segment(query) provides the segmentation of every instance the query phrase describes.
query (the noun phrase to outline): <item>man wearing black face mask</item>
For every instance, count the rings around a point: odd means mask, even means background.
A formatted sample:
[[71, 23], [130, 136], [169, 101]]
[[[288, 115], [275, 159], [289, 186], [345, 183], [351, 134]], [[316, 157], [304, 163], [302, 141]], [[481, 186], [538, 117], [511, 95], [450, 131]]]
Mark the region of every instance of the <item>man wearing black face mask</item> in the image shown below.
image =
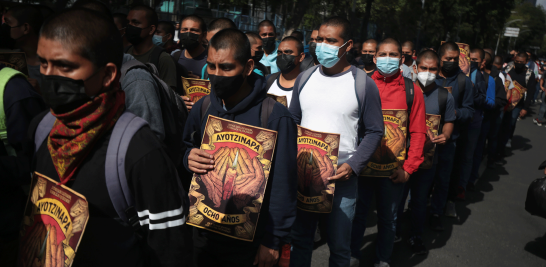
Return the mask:
[[267, 76], [267, 85], [268, 93], [279, 96], [286, 96], [288, 105], [290, 104], [292, 95], [292, 90], [297, 77], [301, 73], [300, 68], [301, 63], [305, 57], [303, 50], [303, 45], [296, 37], [288, 36], [283, 39], [278, 48], [277, 62], [280, 72]]
[[[404, 56], [404, 60], [403, 64], [409, 67], [409, 70], [411, 74], [411, 77], [408, 78], [412, 79], [415, 83], [417, 76], [414, 71], [413, 67], [414, 63], [413, 57], [415, 57], [415, 54], [414, 45], [412, 41], [405, 41], [402, 45], [402, 52]], [[408, 71], [408, 69], [403, 68], [405, 69], [402, 70]]]
[[[37, 53], [41, 60], [42, 88], [45, 102], [51, 107], [51, 111], [38, 115], [30, 124], [28, 137], [37, 143], [31, 170], [41, 173], [83, 195], [89, 203], [89, 219], [85, 231], [87, 238], [82, 239], [74, 265], [107, 266], [180, 266], [186, 259], [182, 258], [183, 243], [182, 228], [185, 221], [184, 191], [181, 186], [176, 169], [160, 142], [143, 120], [126, 112], [124, 92], [118, 88], [123, 54], [121, 35], [111, 19], [96, 12], [84, 9], [67, 9], [51, 18], [41, 29]], [[133, 205], [124, 211], [132, 220], [124, 220], [126, 224], [119, 223], [118, 200], [110, 197], [112, 173], [119, 170], [105, 159], [111, 150], [121, 142], [118, 134], [124, 124], [137, 128], [132, 136], [121, 134], [129, 140], [125, 153], [119, 152], [118, 156], [123, 157], [125, 174], [123, 178], [127, 182]], [[85, 51], [100, 51], [101, 53], [89, 53]], [[87, 27], [92, 20], [94, 27]], [[138, 225], [137, 229], [130, 225]]]
[[317, 25], [313, 30], [310, 37], [309, 44], [309, 52], [310, 56], [305, 58], [301, 64], [300, 65], [300, 71], [302, 72], [316, 65], [320, 64], [317, 58], [316, 51], [316, 40], [318, 36], [318, 32], [321, 25]]
[[373, 60], [376, 53], [377, 45], [377, 41], [374, 39], [368, 39], [363, 43], [361, 53], [359, 64], [359, 67], [363, 68], [363, 69], [367, 74], [370, 78], [373, 74], [377, 69], [376, 65]]
[[202, 78], [201, 74], [204, 66], [207, 60], [207, 52], [203, 44], [206, 40], [207, 32], [207, 26], [205, 22], [202, 18], [195, 15], [191, 15], [183, 19], [181, 23], [179, 36], [180, 44], [183, 48], [179, 58], [177, 59], [179, 64], [187, 68], [191, 78], [196, 78], [200, 79]]
[[208, 52], [207, 66], [212, 88], [211, 94], [201, 99], [195, 104], [186, 124], [183, 138], [188, 147], [184, 163], [191, 172], [202, 174], [213, 171], [216, 158], [198, 148], [205, 132], [206, 116], [211, 115], [258, 127], [264, 127], [278, 132], [271, 172], [267, 181], [266, 190], [253, 243], [238, 240], [200, 228], [194, 228], [194, 253], [195, 265], [200, 267], [227, 266], [273, 266], [279, 258], [280, 240], [289, 235], [296, 215], [296, 193], [297, 179], [296, 164], [297, 146], [296, 142], [297, 134], [296, 125], [289, 111], [282, 105], [267, 97], [264, 88], [265, 79], [252, 71], [254, 62], [251, 58], [250, 43], [246, 35], [237, 29], [224, 29], [216, 34], [211, 40]]
[[264, 55], [263, 46], [263, 42], [259, 35], [257, 33], [251, 32], [247, 32], [246, 34], [248, 38], [251, 45], [251, 52], [252, 58], [254, 61], [254, 72], [264, 77], [270, 74], [268, 70], [264, 65], [259, 62], [263, 56]]
[[124, 52], [132, 55], [136, 59], [143, 63], [153, 63], [157, 68], [159, 73], [158, 77], [173, 89], [177, 88], [177, 79], [181, 79], [177, 75], [175, 63], [169, 54], [163, 51], [162, 47], [154, 46], [153, 39], [158, 23], [158, 17], [156, 11], [149, 7], [142, 5], [137, 5], [131, 9], [127, 17], [130, 23], [126, 26], [125, 35], [127, 39], [132, 45]]
[[259, 35], [262, 38], [263, 44], [264, 55], [260, 62], [265, 66], [270, 68], [270, 73], [275, 73], [279, 71], [279, 70], [276, 64], [277, 52], [277, 44], [275, 39], [277, 34], [275, 25], [269, 20], [265, 20], [260, 22], [258, 26]]
[[[452, 170], [454, 167], [454, 161], [456, 146], [456, 142], [462, 132], [466, 130], [468, 123], [472, 117], [474, 112], [473, 106], [474, 102], [474, 89], [471, 80], [463, 73], [459, 66], [459, 61], [460, 51], [458, 45], [453, 42], [447, 42], [442, 44], [439, 50], [440, 64], [440, 71], [436, 78], [436, 83], [440, 86], [447, 88], [453, 95], [455, 102], [455, 107], [456, 119], [454, 122], [454, 128], [450, 140], [438, 151], [439, 155], [436, 175], [435, 176], [435, 189], [432, 196], [430, 225], [432, 229], [439, 231], [443, 231], [442, 218], [448, 195]], [[452, 201], [449, 206], [455, 207]]]

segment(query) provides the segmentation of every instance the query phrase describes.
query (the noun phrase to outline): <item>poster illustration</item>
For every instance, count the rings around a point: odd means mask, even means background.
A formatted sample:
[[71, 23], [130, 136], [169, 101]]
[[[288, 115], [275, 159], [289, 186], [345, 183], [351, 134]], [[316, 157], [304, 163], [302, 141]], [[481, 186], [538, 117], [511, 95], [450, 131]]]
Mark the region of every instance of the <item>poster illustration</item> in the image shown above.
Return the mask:
[[298, 126], [298, 136], [297, 143], [298, 147], [297, 162], [298, 184], [298, 200], [297, 204], [299, 209], [319, 213], [331, 213], [335, 187], [335, 183], [328, 181], [327, 178], [335, 175], [339, 153], [339, 149], [340, 135], [338, 134], [319, 132]]
[[385, 177], [389, 177], [393, 174], [395, 170], [401, 167], [406, 157], [406, 144], [408, 120], [407, 111], [405, 110], [383, 110], [383, 116], [385, 129], [383, 138], [381, 139], [381, 143], [370, 160], [366, 168], [362, 172], [359, 176]]
[[285, 96], [279, 96], [269, 93], [268, 92], [267, 96], [278, 102], [288, 108], [287, 97]]
[[[459, 47], [460, 53], [464, 55], [466, 59], [466, 66], [467, 64], [469, 68], [470, 66], [470, 61], [471, 63], [470, 56], [470, 47], [468, 44], [462, 43], [456, 43]], [[465, 64], [463, 61], [462, 57], [459, 57], [459, 66], [464, 66]], [[445, 43], [445, 41], [442, 41], [441, 44]], [[467, 75], [468, 76], [470, 75], [470, 71]]]
[[71, 266], [75, 257], [77, 249], [80, 243], [89, 217], [88, 204], [86, 198], [63, 185], [59, 185], [54, 181], [47, 177], [38, 173], [34, 173], [31, 185], [31, 192], [25, 210], [22, 228], [17, 266], [21, 267], [42, 266], [60, 267]]
[[524, 95], [527, 90], [527, 88], [518, 83], [515, 79], [512, 82], [514, 86], [514, 87], [511, 91], [510, 89], [511, 95], [509, 99], [509, 108], [510, 110], [514, 109], [517, 105], [523, 98]]
[[27, 76], [29, 75], [27, 64], [26, 57], [24, 52], [8, 52], [4, 53], [0, 53], [0, 64], [4, 64], [6, 66], [14, 69], [21, 72]]
[[439, 135], [439, 130], [441, 118], [441, 115], [426, 114], [426, 122], [427, 130], [426, 139], [424, 147], [424, 160], [420, 167], [422, 169], [428, 169], [432, 168], [434, 162], [434, 158], [436, 145], [431, 140]]
[[214, 169], [204, 174], [194, 174], [189, 191], [190, 209], [188, 224], [237, 239], [248, 241], [253, 240], [267, 183], [278, 132], [270, 130], [239, 123], [209, 115], [205, 128], [201, 148], [215, 157]]
[[210, 94], [211, 86], [210, 81], [208, 80], [189, 78], [181, 77], [185, 94], [190, 100], [191, 102], [195, 103], [200, 99], [205, 96]]

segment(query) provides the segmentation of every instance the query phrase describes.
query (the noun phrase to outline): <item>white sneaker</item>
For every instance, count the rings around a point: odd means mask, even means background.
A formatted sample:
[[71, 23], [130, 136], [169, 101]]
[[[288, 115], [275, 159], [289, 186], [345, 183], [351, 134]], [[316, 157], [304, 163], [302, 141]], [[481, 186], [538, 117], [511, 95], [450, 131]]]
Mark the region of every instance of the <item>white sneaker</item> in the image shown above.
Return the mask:
[[509, 139], [506, 145], [507, 148], [511, 148], [511, 139]]
[[538, 122], [539, 121], [535, 118], [533, 118], [533, 123], [537, 124]]
[[355, 258], [356, 257], [351, 257], [350, 262], [350, 267], [356, 267], [360, 266], [360, 262], [359, 259]]
[[446, 208], [445, 215], [449, 217], [457, 218], [456, 210], [455, 205], [455, 203], [451, 201], [448, 201], [446, 205]]
[[381, 262], [378, 264], [374, 264], [374, 267], [389, 267], [391, 266], [387, 263], [385, 262]]

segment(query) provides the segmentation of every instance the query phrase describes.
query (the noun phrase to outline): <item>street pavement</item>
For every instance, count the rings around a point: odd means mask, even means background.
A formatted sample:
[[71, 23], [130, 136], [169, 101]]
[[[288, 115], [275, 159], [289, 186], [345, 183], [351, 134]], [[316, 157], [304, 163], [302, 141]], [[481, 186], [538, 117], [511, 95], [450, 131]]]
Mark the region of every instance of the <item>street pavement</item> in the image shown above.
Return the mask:
[[[518, 122], [512, 142], [512, 148], [507, 150], [506, 163], [493, 170], [485, 168], [485, 160], [480, 169], [480, 179], [476, 182], [476, 192], [467, 192], [466, 201], [456, 203], [458, 218], [444, 218], [444, 232], [437, 232], [429, 229], [427, 220], [423, 239], [430, 252], [426, 255], [412, 255], [407, 242], [409, 231], [408, 213], [403, 214], [406, 220], [403, 229], [403, 240], [395, 244], [392, 259], [391, 266], [440, 266], [444, 267], [453, 266], [546, 266], [546, 220], [529, 214], [525, 210], [525, 202], [528, 186], [534, 179], [543, 177], [543, 171], [538, 171], [538, 167], [546, 158], [546, 127], [537, 127], [532, 121], [540, 105], [535, 104], [531, 115]], [[367, 227], [362, 248], [363, 256], [359, 266], [373, 266], [377, 233], [377, 218], [375, 210], [368, 215]], [[328, 266], [329, 251], [327, 244], [321, 244], [313, 253], [312, 266]]]

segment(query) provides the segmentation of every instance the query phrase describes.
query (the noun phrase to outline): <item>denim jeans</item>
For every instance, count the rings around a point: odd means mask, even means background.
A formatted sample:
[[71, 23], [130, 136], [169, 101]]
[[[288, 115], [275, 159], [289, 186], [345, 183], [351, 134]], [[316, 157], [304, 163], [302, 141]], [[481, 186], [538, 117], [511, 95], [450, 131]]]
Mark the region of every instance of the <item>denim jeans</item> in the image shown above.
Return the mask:
[[396, 228], [396, 221], [398, 206], [403, 193], [404, 187], [404, 183], [393, 183], [388, 177], [360, 177], [358, 183], [358, 201], [356, 207], [356, 212], [353, 224], [353, 231], [351, 241], [351, 248], [352, 256], [361, 259], [361, 252], [360, 250], [366, 227], [366, 220], [367, 214], [372, 202], [372, 197], [375, 195], [377, 207], [378, 223], [378, 232], [376, 250], [376, 263], [383, 262], [390, 262], [390, 260], [393, 248]]
[[538, 120], [543, 121], [546, 117], [546, 94], [543, 94], [542, 98], [542, 102], [537, 116]]
[[336, 182], [336, 186], [335, 190], [332, 210], [330, 214], [317, 213], [309, 212], [298, 209], [296, 219], [292, 228], [292, 251], [290, 259], [290, 266], [294, 267], [311, 266], [311, 262], [316, 228], [318, 222], [323, 216], [327, 216], [328, 220], [327, 226], [328, 244], [330, 251], [329, 266], [341, 266], [345, 267], [350, 265], [351, 251], [350, 245], [352, 225], [354, 216], [357, 196], [357, 182], [359, 178], [353, 175], [349, 180], [341, 182]]
[[495, 126], [496, 120], [498, 116], [494, 116], [486, 115], [482, 122], [481, 129], [477, 143], [474, 151], [472, 169], [470, 175], [470, 179], [464, 184], [459, 184], [466, 190], [467, 183], [474, 183], [478, 179], [479, 173], [479, 168], [481, 164], [483, 157], [483, 152], [485, 147], [485, 143], [490, 133], [491, 128]]
[[451, 199], [454, 200], [456, 193], [457, 185], [465, 189], [470, 177], [472, 170], [473, 164], [473, 160], [475, 153], [476, 147], [480, 136], [481, 128], [481, 124], [472, 127], [468, 127], [467, 131], [464, 134], [458, 141], [456, 157], [456, 166], [453, 172], [456, 175], [454, 180], [452, 180], [451, 185]]
[[421, 236], [424, 230], [424, 224], [426, 216], [427, 202], [436, 171], [436, 164], [433, 164], [432, 169], [420, 169], [412, 175], [409, 180], [405, 185], [404, 192], [398, 209], [397, 224], [397, 228], [399, 225], [400, 219], [403, 213], [404, 207], [408, 194], [411, 192], [410, 204], [411, 212], [411, 236]]
[[449, 140], [445, 145], [437, 147], [437, 153], [439, 153], [438, 162], [435, 175], [434, 182], [434, 190], [432, 195], [431, 208], [431, 213], [435, 214], [440, 215], [444, 214], [444, 209], [448, 196], [451, 175], [455, 156], [456, 146], [456, 142]]
[[489, 133], [487, 138], [488, 140], [488, 161], [493, 161], [495, 158], [497, 151], [497, 145], [499, 141], [502, 124], [505, 112], [504, 111], [500, 111], [498, 115], [493, 119], [491, 120], [491, 124]]

